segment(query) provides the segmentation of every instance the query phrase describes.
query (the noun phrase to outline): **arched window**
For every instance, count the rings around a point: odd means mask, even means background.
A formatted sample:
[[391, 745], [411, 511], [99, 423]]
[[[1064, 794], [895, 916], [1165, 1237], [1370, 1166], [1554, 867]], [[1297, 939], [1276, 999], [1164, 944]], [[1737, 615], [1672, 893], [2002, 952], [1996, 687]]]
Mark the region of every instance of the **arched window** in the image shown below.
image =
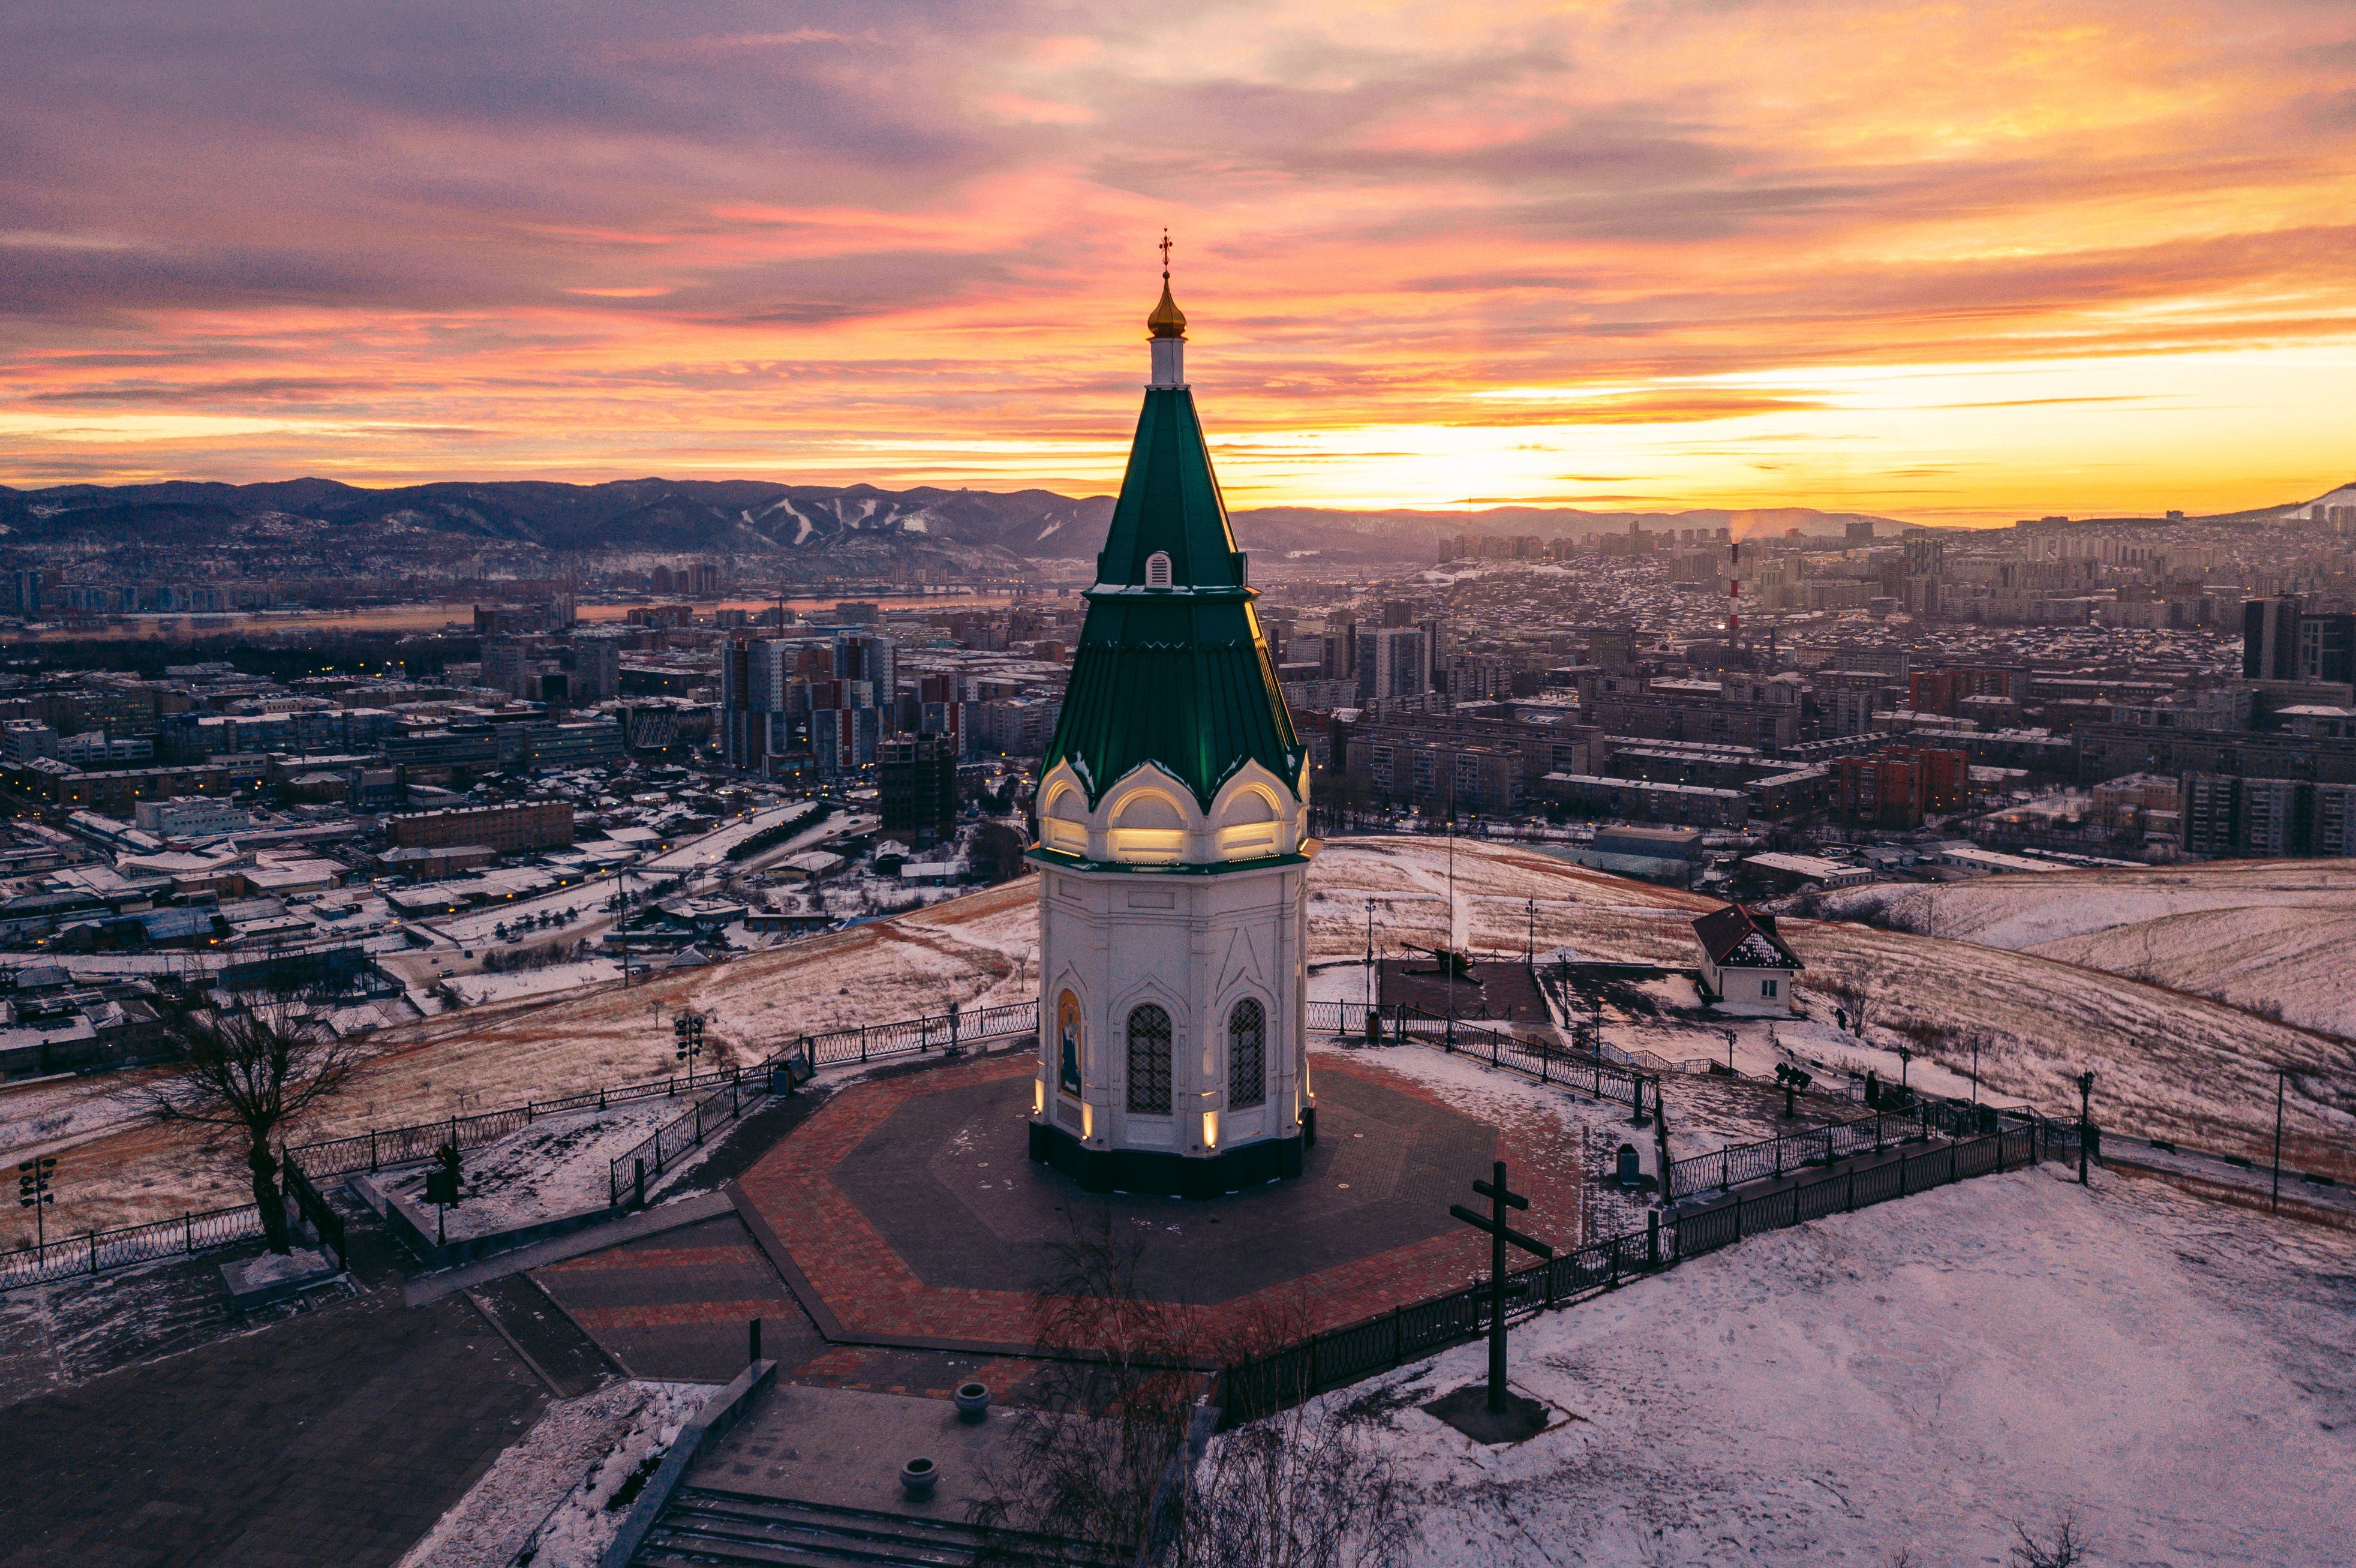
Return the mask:
[[1257, 999], [1248, 998], [1239, 1001], [1231, 1011], [1228, 1025], [1228, 1107], [1232, 1110], [1259, 1106], [1266, 1101], [1266, 1030], [1264, 1008]]
[[1128, 1110], [1140, 1114], [1168, 1115], [1172, 1110], [1172, 1074], [1173, 1034], [1170, 1015], [1162, 1007], [1149, 1004], [1133, 1008], [1128, 1018]]
[[1170, 558], [1166, 553], [1157, 552], [1149, 556], [1146, 565], [1146, 585], [1150, 587], [1166, 588], [1172, 586], [1172, 573]]

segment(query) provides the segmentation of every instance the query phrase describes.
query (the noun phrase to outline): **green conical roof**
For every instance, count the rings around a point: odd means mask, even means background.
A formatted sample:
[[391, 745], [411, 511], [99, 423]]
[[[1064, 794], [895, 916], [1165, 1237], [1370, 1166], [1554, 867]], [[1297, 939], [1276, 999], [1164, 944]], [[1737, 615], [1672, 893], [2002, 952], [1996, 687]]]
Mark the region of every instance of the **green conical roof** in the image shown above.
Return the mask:
[[[1063, 759], [1073, 763], [1094, 807], [1108, 788], [1142, 763], [1156, 763], [1187, 786], [1207, 811], [1218, 789], [1248, 761], [1256, 760], [1297, 791], [1304, 755], [1281, 693], [1224, 505], [1188, 388], [1149, 388], [1107, 541], [1056, 728], [1042, 766], [1043, 774]], [[1170, 560], [1169, 585], [1150, 585], [1149, 562], [1159, 553]]]

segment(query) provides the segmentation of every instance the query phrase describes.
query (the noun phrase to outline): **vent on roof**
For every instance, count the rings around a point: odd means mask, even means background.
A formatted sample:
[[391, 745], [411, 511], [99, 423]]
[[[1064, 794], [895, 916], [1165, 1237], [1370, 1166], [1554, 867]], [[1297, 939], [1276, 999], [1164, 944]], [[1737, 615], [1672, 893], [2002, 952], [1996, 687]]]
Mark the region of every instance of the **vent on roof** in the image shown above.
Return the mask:
[[1149, 557], [1146, 565], [1146, 586], [1166, 588], [1172, 585], [1171, 563], [1167, 553], [1156, 552]]

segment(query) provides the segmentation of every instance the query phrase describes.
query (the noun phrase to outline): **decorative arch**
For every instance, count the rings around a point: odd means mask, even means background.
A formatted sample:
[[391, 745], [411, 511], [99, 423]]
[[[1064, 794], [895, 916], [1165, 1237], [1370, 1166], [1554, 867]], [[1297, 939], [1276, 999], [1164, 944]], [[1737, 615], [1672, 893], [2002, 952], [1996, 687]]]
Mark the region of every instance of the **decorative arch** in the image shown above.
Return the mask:
[[1077, 787], [1066, 781], [1058, 782], [1051, 791], [1040, 820], [1042, 838], [1047, 848], [1084, 855], [1087, 846], [1087, 807], [1085, 795]]
[[1131, 1113], [1165, 1116], [1172, 1113], [1173, 1036], [1171, 1014], [1158, 1004], [1143, 1003], [1130, 1009], [1127, 1020], [1127, 1108]]
[[1111, 859], [1134, 864], [1170, 864], [1184, 858], [1188, 820], [1183, 805], [1163, 790], [1146, 785], [1130, 789], [1115, 802], [1110, 816], [1112, 825], [1108, 838]]
[[1230, 1010], [1227, 1022], [1227, 1105], [1230, 1110], [1248, 1109], [1264, 1104], [1267, 1099], [1267, 1019], [1265, 1006], [1258, 998], [1248, 996], [1237, 1001]]

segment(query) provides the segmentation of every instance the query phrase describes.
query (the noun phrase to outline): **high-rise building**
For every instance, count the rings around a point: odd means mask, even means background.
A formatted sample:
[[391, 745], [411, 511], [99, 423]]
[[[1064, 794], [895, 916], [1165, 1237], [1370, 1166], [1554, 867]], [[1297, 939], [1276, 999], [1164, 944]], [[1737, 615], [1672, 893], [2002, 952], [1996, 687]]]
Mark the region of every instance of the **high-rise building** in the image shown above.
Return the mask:
[[575, 703], [593, 703], [611, 700], [619, 696], [620, 654], [619, 640], [610, 636], [577, 636], [573, 642], [574, 659], [571, 694]]
[[896, 646], [893, 639], [879, 633], [838, 633], [833, 643], [833, 675], [838, 679], [865, 682], [870, 689], [869, 703], [881, 707], [891, 703], [896, 694]]
[[956, 834], [958, 757], [955, 741], [948, 736], [924, 735], [881, 741], [876, 750], [877, 778], [883, 832], [909, 835], [910, 844], [950, 840]]
[[495, 636], [485, 639], [482, 645], [482, 684], [519, 698], [537, 696], [528, 686], [534, 673], [529, 658], [530, 645], [526, 639], [511, 636]]
[[1426, 632], [1419, 628], [1383, 628], [1359, 638], [1359, 690], [1362, 702], [1380, 703], [1420, 696], [1430, 689], [1430, 641]]
[[2295, 596], [2251, 599], [2244, 605], [2244, 678], [2253, 680], [2297, 680], [2301, 600]]
[[2356, 682], [2356, 614], [2341, 612], [2318, 614], [2300, 612], [2297, 628], [2298, 679], [2342, 683]]

